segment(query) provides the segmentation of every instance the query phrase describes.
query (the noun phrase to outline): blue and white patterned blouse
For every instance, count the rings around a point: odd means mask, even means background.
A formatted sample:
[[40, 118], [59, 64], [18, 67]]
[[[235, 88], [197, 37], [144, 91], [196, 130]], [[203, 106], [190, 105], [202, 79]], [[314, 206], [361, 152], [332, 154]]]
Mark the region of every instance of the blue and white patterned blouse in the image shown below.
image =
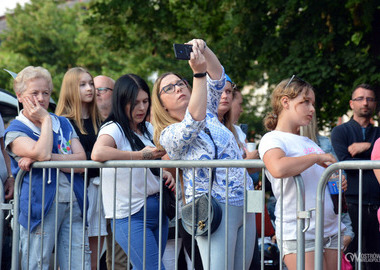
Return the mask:
[[[160, 143], [165, 149], [171, 160], [211, 160], [215, 158], [215, 147], [210, 137], [205, 133], [204, 128], [209, 128], [211, 134], [217, 146], [218, 152], [218, 159], [231, 160], [242, 159], [241, 153], [232, 132], [231, 132], [219, 121], [217, 116], [218, 106], [225, 84], [225, 75], [223, 70], [223, 74], [220, 80], [212, 80], [207, 74], [207, 84], [208, 90], [206, 118], [201, 121], [195, 121], [187, 110], [182, 122], [170, 125], [163, 130], [160, 137]], [[242, 206], [244, 199], [244, 180], [245, 168], [230, 168], [228, 173], [229, 179], [229, 205]], [[216, 178], [213, 184], [212, 194], [219, 202], [226, 203], [226, 168], [218, 168], [216, 171]], [[209, 182], [209, 168], [195, 168], [196, 197], [208, 192]], [[192, 200], [193, 170], [189, 168], [183, 168], [183, 174], [186, 199], [187, 203]], [[247, 186], [249, 190], [253, 188], [251, 178], [247, 177]]]

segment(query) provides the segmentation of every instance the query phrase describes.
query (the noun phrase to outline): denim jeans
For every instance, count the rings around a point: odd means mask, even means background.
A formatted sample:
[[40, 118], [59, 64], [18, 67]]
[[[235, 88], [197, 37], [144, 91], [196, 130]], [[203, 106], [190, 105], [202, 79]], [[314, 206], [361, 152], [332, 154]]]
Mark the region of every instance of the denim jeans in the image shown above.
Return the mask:
[[[129, 217], [121, 219], [115, 219], [115, 239], [123, 249], [125, 253], [129, 256], [134, 268], [138, 270], [143, 269], [144, 227], [144, 206], [139, 211], [131, 216], [131, 245], [130, 249], [132, 254], [128, 254], [128, 229]], [[159, 201], [157, 195], [152, 195], [147, 198], [146, 209], [147, 209], [146, 220], [146, 269], [158, 269], [158, 255], [159, 251], [158, 247], [159, 241]], [[161, 246], [162, 252], [161, 256], [163, 255], [168, 237], [168, 218], [163, 214], [162, 235], [162, 241]], [[162, 262], [161, 269], [165, 269]], [[111, 220], [111, 228], [113, 228], [112, 224], [113, 220]]]
[[[225, 258], [228, 257], [228, 265], [226, 269], [248, 269], [251, 263], [255, 242], [256, 234], [255, 213], [246, 213], [246, 247], [245, 264], [243, 268], [243, 247], [244, 243], [243, 234], [243, 214], [244, 210], [242, 206], [228, 206], [228, 254], [225, 254], [225, 239], [227, 239], [226, 232], [226, 206], [224, 203], [220, 203], [222, 210], [222, 218], [221, 223], [217, 230], [211, 235], [211, 239], [210, 258], [211, 262], [210, 269], [220, 270], [221, 269], [225, 269]], [[208, 269], [208, 235], [204, 236], [197, 236], [196, 238], [202, 259], [204, 269]]]
[[[49, 264], [55, 243], [55, 230], [56, 204], [54, 200], [52, 207], [44, 218], [44, 225], [43, 229], [40, 223], [30, 234], [29, 259], [29, 269], [39, 269], [42, 263], [42, 269], [49, 269]], [[70, 215], [70, 203], [58, 203], [58, 219], [57, 246], [55, 250], [58, 260], [58, 264], [62, 270], [69, 269], [69, 247]], [[83, 246], [82, 242], [83, 222], [81, 211], [77, 202], [73, 202], [72, 225], [71, 262], [71, 269], [82, 269], [82, 262]], [[28, 230], [20, 225], [20, 237], [22, 257], [22, 269], [27, 269], [28, 261], [27, 255], [28, 247]], [[90, 269], [90, 253], [87, 234], [85, 235], [84, 256], [85, 269]], [[42, 262], [41, 260], [41, 235], [43, 235], [43, 241]]]

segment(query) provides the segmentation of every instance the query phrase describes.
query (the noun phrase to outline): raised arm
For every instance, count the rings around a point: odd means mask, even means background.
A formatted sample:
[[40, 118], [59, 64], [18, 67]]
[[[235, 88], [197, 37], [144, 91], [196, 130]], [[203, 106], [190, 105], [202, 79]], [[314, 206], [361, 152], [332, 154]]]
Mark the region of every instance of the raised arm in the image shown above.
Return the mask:
[[[201, 77], [194, 77], [193, 82], [193, 88], [191, 96], [188, 107], [188, 110], [194, 120], [199, 121], [203, 120], [206, 116], [207, 102], [207, 83], [206, 76]], [[190, 56], [189, 64], [194, 74], [199, 74], [206, 73], [207, 69], [207, 65], [206, 60], [204, 56], [199, 48], [198, 40], [193, 40], [188, 43], [193, 45], [193, 50]]]

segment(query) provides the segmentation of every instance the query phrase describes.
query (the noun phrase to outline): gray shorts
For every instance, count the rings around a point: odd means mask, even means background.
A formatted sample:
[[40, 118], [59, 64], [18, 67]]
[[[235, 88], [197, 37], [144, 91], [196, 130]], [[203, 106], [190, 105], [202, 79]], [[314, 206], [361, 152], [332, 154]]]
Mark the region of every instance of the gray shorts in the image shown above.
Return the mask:
[[[326, 249], [333, 249], [337, 250], [338, 248], [338, 234], [336, 234], [331, 236], [323, 238], [323, 248]], [[296, 253], [297, 251], [297, 240], [287, 240], [283, 241], [283, 254], [284, 256], [288, 254]], [[315, 240], [305, 240], [305, 252], [310, 252], [315, 251]], [[277, 239], [279, 250], [281, 246], [281, 240]], [[341, 239], [341, 247], [343, 244], [343, 236]]]

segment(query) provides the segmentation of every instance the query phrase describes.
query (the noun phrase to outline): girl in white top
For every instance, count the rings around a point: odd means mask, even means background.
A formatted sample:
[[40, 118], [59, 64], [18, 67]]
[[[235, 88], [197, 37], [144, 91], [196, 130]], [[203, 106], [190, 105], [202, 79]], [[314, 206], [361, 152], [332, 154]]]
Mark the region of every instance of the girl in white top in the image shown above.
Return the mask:
[[[159, 220], [159, 201], [158, 194], [160, 186], [159, 177], [159, 171], [152, 169], [147, 169], [147, 193], [145, 193], [145, 180], [143, 168], [132, 168], [132, 179], [130, 178], [130, 168], [108, 169], [104, 168], [102, 174], [103, 183], [102, 188], [104, 210], [106, 218], [115, 219], [110, 221], [115, 223], [115, 239], [131, 259], [134, 268], [143, 270], [144, 232], [146, 230], [146, 269], [158, 269]], [[145, 81], [136, 75], [128, 74], [121, 77], [116, 81], [112, 98], [112, 110], [104, 125], [102, 126], [92, 152], [92, 159], [96, 161], [119, 160], [148, 160], [160, 158], [164, 155], [165, 151], [156, 149], [151, 140], [153, 132], [151, 124], [145, 121], [150, 111], [150, 93], [149, 88]], [[163, 216], [161, 250], [165, 249], [168, 233], [168, 219]], [[170, 173], [163, 171], [163, 177], [167, 181], [164, 183], [174, 190], [174, 180]], [[128, 255], [128, 226], [130, 209], [131, 211], [131, 253]], [[114, 176], [116, 172], [116, 198], [114, 198]], [[147, 212], [146, 228], [144, 226], [144, 206]], [[114, 217], [114, 200], [116, 200], [116, 208]], [[132, 180], [132, 190], [128, 189]], [[145, 197], [148, 202], [144, 205]]]
[[[298, 135], [300, 127], [309, 124], [315, 111], [314, 105], [315, 99], [313, 88], [310, 84], [293, 75], [291, 79], [284, 80], [274, 88], [271, 100], [272, 111], [264, 121], [265, 126], [270, 132], [264, 135], [259, 146], [259, 153], [264, 162], [267, 169], [265, 173], [272, 185], [273, 192], [277, 200], [275, 212], [276, 218], [276, 228], [280, 228], [280, 221], [281, 199], [283, 199], [283, 235], [280, 235], [280, 230], [275, 231], [278, 240], [283, 242], [285, 264], [290, 269], [296, 269], [296, 188], [293, 176], [301, 174], [305, 187], [305, 209], [315, 208], [317, 184], [326, 166], [336, 161], [333, 155], [324, 153], [320, 147], [308, 138]], [[338, 216], [334, 214], [330, 195], [326, 190], [325, 205], [324, 238], [325, 236], [324, 269], [337, 269], [337, 250]], [[305, 269], [314, 269], [315, 216], [310, 219], [310, 226], [305, 235], [306, 242], [305, 247]], [[283, 198], [281, 198], [280, 178], [284, 179], [283, 188]]]

